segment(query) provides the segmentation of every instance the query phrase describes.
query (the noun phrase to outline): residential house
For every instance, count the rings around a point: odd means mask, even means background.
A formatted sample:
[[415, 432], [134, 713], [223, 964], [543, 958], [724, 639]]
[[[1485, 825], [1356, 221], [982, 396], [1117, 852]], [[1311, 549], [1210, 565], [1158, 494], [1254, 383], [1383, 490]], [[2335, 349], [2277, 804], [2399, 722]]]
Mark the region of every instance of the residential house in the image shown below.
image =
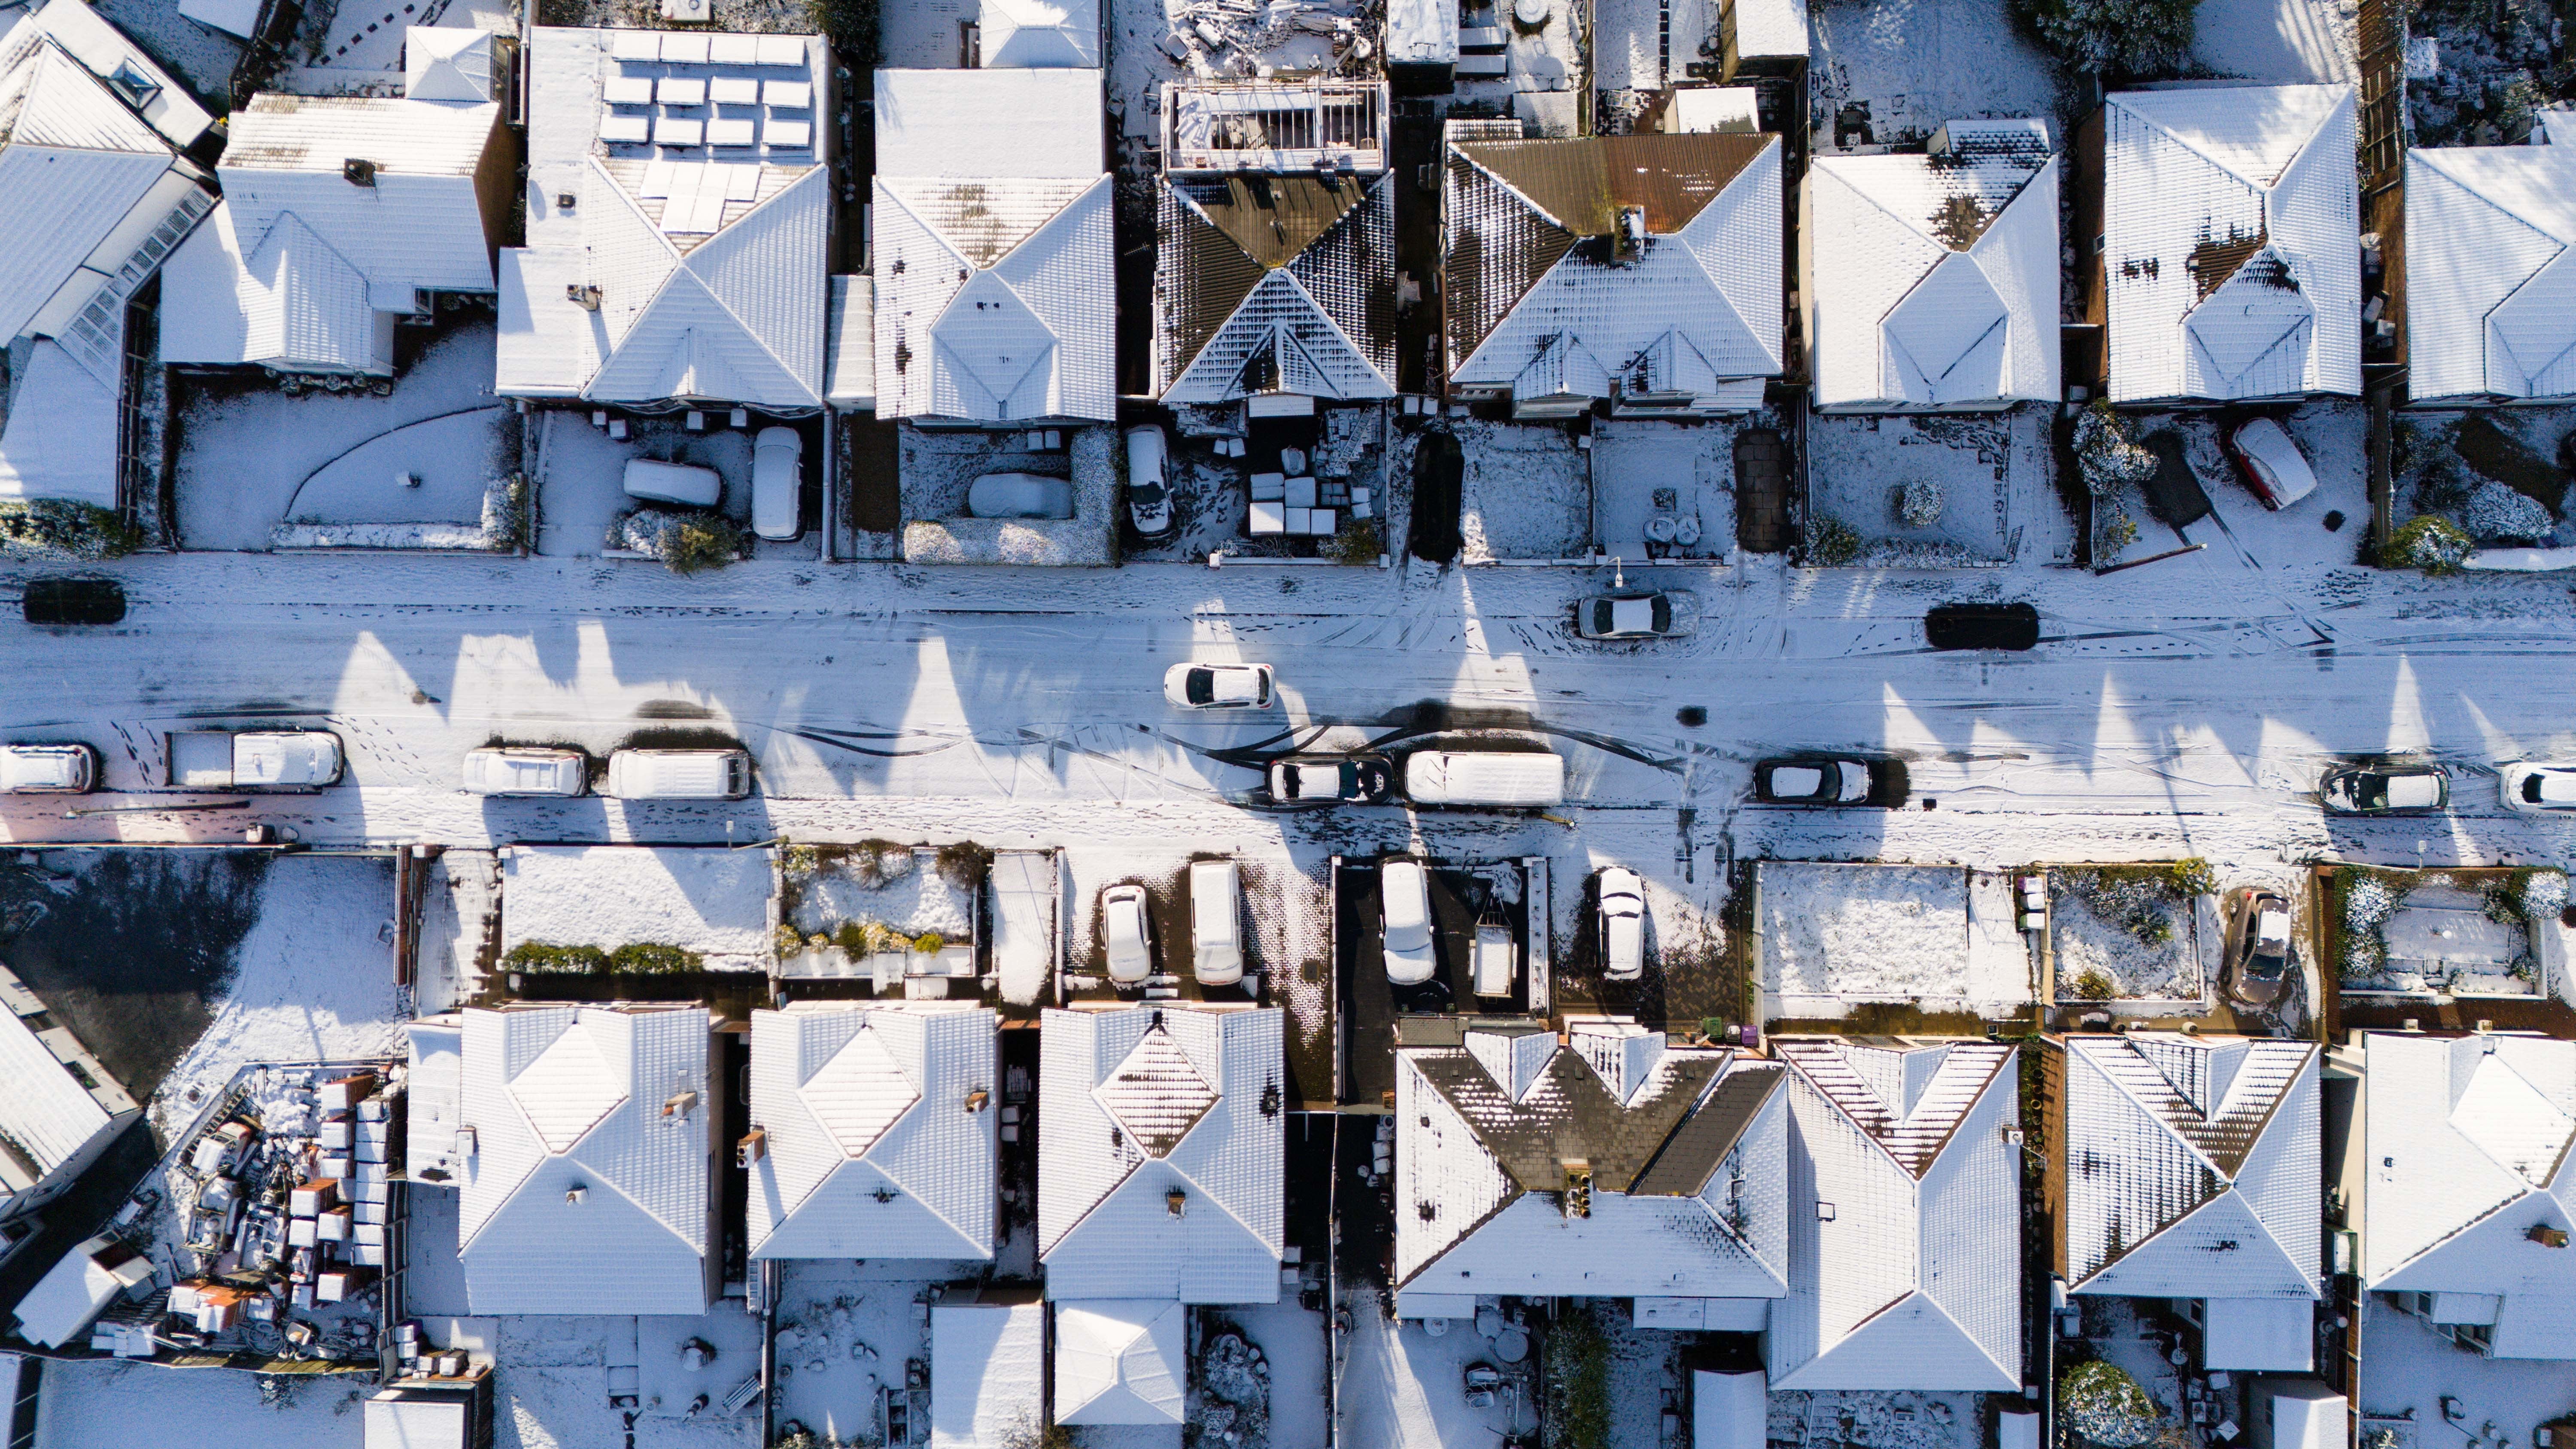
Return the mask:
[[1398, 1047], [1396, 1068], [1395, 1291], [1400, 1317], [1472, 1317], [1477, 1296], [1632, 1298], [1640, 1325], [1760, 1331], [1788, 1287], [1787, 1098], [1782, 1067], [1726, 1048], [1680, 1046], [1631, 1022], [1576, 1021], [1563, 1044], [1546, 1022], [1468, 1022], [1434, 1045], [1415, 1034]]
[[1460, 399], [1509, 398], [1516, 417], [1573, 417], [1606, 400], [1616, 413], [1694, 417], [1759, 407], [1768, 381], [1783, 370], [1782, 171], [1778, 137], [1738, 133], [1655, 134], [1552, 140], [1517, 140], [1514, 122], [1452, 122], [1446, 135], [1443, 180], [1443, 319], [1448, 393]]
[[2576, 1360], [2576, 1339], [2566, 1332], [2566, 1309], [2576, 1296], [2576, 1099], [2576, 1042], [2481, 1030], [2461, 1037], [2374, 1032], [2362, 1035], [2360, 1267], [2363, 1287], [2429, 1323], [2455, 1343], [2491, 1358]]
[[2057, 1180], [2056, 1269], [2070, 1293], [2172, 1299], [2201, 1326], [2203, 1369], [2303, 1373], [2314, 1369], [2315, 1308], [2321, 1297], [2320, 1050], [2313, 1043], [2192, 1036], [2139, 1030], [2126, 1034], [2052, 1039], [2047, 1047], [2060, 1084], [2051, 1101], [2051, 1176]]
[[908, 0], [885, 9], [876, 62], [883, 68], [1038, 68], [1101, 69], [1103, 50], [1102, 11], [1098, 0]]
[[50, 0], [32, 13], [21, 11], [0, 35], [0, 236], [7, 237], [6, 264], [0, 264], [0, 342], [15, 342], [0, 439], [0, 504], [49, 498], [115, 509], [127, 495], [126, 312], [136, 293], [214, 203], [206, 172], [182, 154], [204, 135], [213, 119], [144, 53], [81, 0]]
[[503, 395], [652, 409], [693, 405], [743, 407], [784, 416], [824, 406], [827, 284], [838, 204], [830, 167], [832, 61], [821, 37], [538, 27], [530, 29], [526, 245], [501, 251], [498, 389]]
[[2024, 1382], [2020, 1226], [2021, 1140], [2014, 1047], [1995, 1042], [1873, 1038], [1780, 1038], [1773, 1045], [1789, 1072], [1789, 1293], [1772, 1310], [1766, 1348], [1773, 1389], [2016, 1391]]
[[2101, 115], [2099, 302], [2090, 311], [2107, 329], [2105, 395], [2113, 403], [2235, 401], [2360, 392], [2360, 268], [2354, 89], [2348, 85], [2194, 87], [2112, 94]]
[[475, 1314], [699, 1314], [716, 1296], [721, 1261], [715, 1229], [721, 1181], [710, 1169], [721, 1131], [723, 1074], [709, 1071], [710, 1018], [706, 1008], [622, 1005], [519, 1005], [462, 1012], [458, 1239], [468, 1304]]
[[0, 1221], [21, 1217], [64, 1193], [140, 1114], [138, 1106], [70, 1030], [55, 1023], [42, 1002], [11, 972], [0, 966]]
[[405, 35], [409, 90], [446, 98], [255, 96], [229, 119], [230, 139], [218, 172], [225, 199], [168, 262], [160, 341], [160, 359], [166, 364], [257, 365], [279, 372], [393, 375], [395, 323], [432, 312], [440, 293], [489, 294], [495, 290], [493, 257], [518, 199], [516, 142], [502, 120], [507, 73], [496, 74], [488, 32], [411, 27]]
[[2405, 156], [2402, 250], [2398, 251], [2408, 392], [2411, 402], [2463, 403], [2562, 400], [2576, 393], [2576, 146], [2552, 145], [2411, 148]]
[[1163, 88], [1165, 174], [1159, 182], [1152, 369], [1155, 388], [1167, 404], [1210, 404], [1281, 395], [1327, 402], [1393, 398], [1395, 391], [1394, 181], [1385, 166], [1386, 84], [1315, 81], [1174, 83]]
[[991, 1259], [996, 1229], [998, 1129], [997, 1018], [992, 1011], [964, 1002], [905, 1002], [876, 1006], [800, 1001], [780, 1010], [755, 1010], [751, 1023], [750, 1135], [740, 1147], [750, 1175], [746, 1237], [751, 1258]]
[[1111, 232], [1112, 188], [1104, 169], [1102, 74], [1095, 70], [883, 70], [876, 72], [877, 159], [872, 217], [877, 410], [880, 417], [974, 427], [1115, 421], [1115, 288]]
[[1802, 183], [1799, 286], [1816, 405], [1820, 410], [1861, 412], [2002, 408], [2021, 401], [2055, 403], [2060, 396], [2058, 161], [2044, 120], [1952, 121], [1937, 131], [1926, 153], [1818, 157]]

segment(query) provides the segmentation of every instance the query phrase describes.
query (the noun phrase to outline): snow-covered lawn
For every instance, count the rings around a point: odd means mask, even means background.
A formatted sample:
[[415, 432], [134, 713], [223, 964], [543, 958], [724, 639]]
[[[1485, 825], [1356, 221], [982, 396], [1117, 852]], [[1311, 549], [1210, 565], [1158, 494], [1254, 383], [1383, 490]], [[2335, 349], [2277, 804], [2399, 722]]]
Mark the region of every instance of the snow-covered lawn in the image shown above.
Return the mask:
[[1327, 1401], [1325, 1327], [1322, 1314], [1301, 1308], [1282, 1290], [1286, 1301], [1271, 1305], [1217, 1310], [1239, 1327], [1246, 1341], [1261, 1351], [1267, 1361], [1269, 1420], [1268, 1449], [1323, 1449], [1327, 1431]]
[[[870, 957], [882, 953], [887, 974], [898, 972], [908, 944], [936, 935], [936, 949], [951, 960], [970, 959], [977, 933], [977, 888], [984, 865], [982, 854], [971, 847], [951, 852], [953, 859], [943, 864], [941, 850], [873, 842], [851, 847], [788, 847], [784, 868], [781, 918], [811, 943], [816, 936], [832, 941], [782, 964], [791, 975], [867, 975]], [[914, 969], [929, 970], [928, 957], [922, 957]]]
[[1551, 423], [1498, 423], [1455, 417], [1449, 423], [1460, 444], [1464, 460], [1461, 562], [1477, 563], [1500, 559], [1549, 559], [1582, 557], [1590, 552], [1593, 513], [1590, 456], [1564, 426]]
[[[878, 1389], [904, 1386], [907, 1361], [930, 1361], [929, 1309], [920, 1297], [936, 1278], [922, 1277], [925, 1263], [872, 1264], [799, 1259], [788, 1266], [778, 1306], [776, 1359], [780, 1386], [775, 1418], [782, 1427], [791, 1419], [820, 1434], [852, 1441], [882, 1434]], [[976, 1265], [957, 1264], [958, 1276], [973, 1277]]]
[[2459, 1424], [2538, 1425], [2563, 1416], [2569, 1406], [2572, 1374], [2564, 1362], [2491, 1359], [2449, 1343], [2422, 1320], [2397, 1310], [2375, 1295], [2363, 1296], [2357, 1410], [2368, 1416], [2363, 1431], [2365, 1438], [2385, 1421], [2412, 1418], [2412, 1424], [2390, 1425], [2401, 1431], [2396, 1449], [2441, 1449], [2450, 1434], [2444, 1410], [2455, 1399]]
[[2357, 82], [2360, 72], [2356, 45], [2359, 7], [2355, 0], [2233, 0], [2229, 3], [2204, 7], [2195, 16], [2192, 59], [2215, 75], [2281, 84], [2347, 84]]
[[[375, 1388], [363, 1378], [319, 1377], [279, 1379], [280, 1396], [270, 1401], [257, 1375], [227, 1370], [184, 1370], [109, 1360], [53, 1361], [44, 1365], [35, 1449], [92, 1449], [96, 1446], [162, 1444], [182, 1435], [193, 1444], [257, 1446], [261, 1449], [360, 1449], [365, 1441], [362, 1402]], [[496, 1438], [495, 1444], [535, 1449], [552, 1441]]]
[[[1806, 433], [1810, 494], [1814, 513], [1838, 520], [1859, 536], [1864, 566], [1930, 568], [2009, 562], [2024, 526], [2037, 522], [2043, 535], [2062, 509], [2048, 483], [2049, 420], [2045, 409], [2021, 408], [2007, 412], [1933, 416], [1828, 415], [1811, 418]], [[1911, 524], [1898, 511], [1901, 490], [1927, 484], [1937, 499], [1937, 516], [1931, 523]], [[1818, 525], [1810, 521], [1810, 551], [1815, 547]]]
[[1756, 866], [1760, 971], [1766, 1018], [1833, 1018], [1862, 1003], [1912, 1003], [1926, 1010], [2009, 1010], [2031, 1000], [2030, 960], [2014, 918], [2008, 877], [1951, 866], [1913, 866], [1765, 861]]
[[2055, 958], [2055, 995], [2060, 1002], [2120, 999], [2197, 1000], [2203, 993], [2198, 914], [2193, 898], [2184, 894], [2156, 867], [2063, 868], [2050, 871], [2050, 935]]
[[1697, 528], [1697, 542], [1685, 545], [1675, 540], [1674, 553], [1685, 557], [1725, 558], [1735, 545], [1734, 442], [1745, 423], [1729, 420], [1690, 423], [1610, 419], [1595, 423], [1593, 458], [1597, 521], [1595, 541], [1603, 552], [1632, 562], [1648, 557], [1647, 527], [1651, 519], [1664, 515], [1687, 520]]
[[1849, 144], [1881, 147], [1924, 138], [1950, 119], [1992, 116], [2036, 116], [2054, 119], [2061, 107], [2054, 60], [2033, 46], [2011, 16], [2009, 0], [1827, 0], [1811, 7], [1810, 112], [1814, 148], [1820, 155], [1836, 149], [1838, 129]]
[[2533, 996], [2568, 989], [2542, 969], [2544, 959], [2564, 963], [2573, 932], [2564, 924], [2565, 877], [2553, 869], [2523, 875], [2518, 888], [2510, 876], [2374, 870], [2344, 872], [2339, 883], [2341, 942], [2340, 983], [2343, 990], [2493, 996]]
[[769, 848], [520, 847], [503, 852], [502, 914], [504, 954], [524, 944], [611, 949], [632, 944], [670, 945], [703, 955], [708, 970], [761, 970], [769, 965], [772, 942], [770, 911], [774, 861]]

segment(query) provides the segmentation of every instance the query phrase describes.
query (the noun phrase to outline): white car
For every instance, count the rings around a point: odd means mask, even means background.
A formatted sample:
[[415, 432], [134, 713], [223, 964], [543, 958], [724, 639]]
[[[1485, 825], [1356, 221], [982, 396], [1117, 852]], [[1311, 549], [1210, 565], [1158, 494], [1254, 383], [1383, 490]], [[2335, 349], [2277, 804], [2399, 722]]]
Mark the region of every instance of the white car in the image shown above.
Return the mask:
[[84, 793], [92, 789], [96, 776], [96, 757], [89, 746], [82, 744], [13, 744], [0, 749], [0, 793]]
[[1240, 887], [1236, 862], [1229, 860], [1192, 862], [1189, 872], [1191, 922], [1195, 977], [1201, 986], [1229, 986], [1241, 981], [1245, 973], [1240, 926]]
[[747, 752], [737, 749], [654, 749], [632, 748], [614, 751], [609, 760], [605, 794], [622, 799], [741, 799], [751, 792], [754, 765]]
[[588, 758], [582, 751], [565, 748], [519, 747], [492, 747], [470, 751], [463, 762], [462, 787], [467, 793], [485, 796], [539, 796], [576, 797], [587, 793]]
[[2576, 764], [2557, 764], [2517, 762], [2499, 766], [2501, 799], [2508, 808], [2528, 813], [2547, 813], [2576, 810]]
[[1617, 866], [1601, 871], [1598, 886], [1600, 940], [1604, 975], [1609, 980], [1631, 980], [1641, 976], [1643, 968], [1643, 933], [1645, 906], [1642, 880], [1635, 872]]
[[1381, 866], [1381, 918], [1384, 964], [1390, 983], [1409, 987], [1429, 981], [1436, 974], [1426, 872], [1421, 862], [1393, 859]]
[[2257, 416], [2224, 436], [2224, 450], [2238, 467], [2250, 488], [2269, 509], [2278, 510], [2291, 505], [2315, 490], [2319, 481], [2293, 439], [2277, 420]]
[[242, 732], [231, 737], [232, 782], [235, 787], [320, 787], [336, 783], [343, 770], [343, 752], [336, 735], [322, 731]]
[[722, 478], [715, 470], [703, 466], [637, 458], [626, 462], [621, 487], [628, 496], [647, 501], [672, 503], [685, 506], [714, 507], [721, 500]]
[[1151, 538], [1167, 533], [1173, 526], [1171, 496], [1167, 480], [1167, 451], [1162, 428], [1150, 424], [1129, 428], [1125, 435], [1128, 463], [1127, 498], [1132, 522], [1139, 536]]
[[1023, 472], [999, 472], [981, 475], [970, 484], [966, 509], [970, 517], [989, 519], [1035, 519], [1064, 520], [1076, 516], [1073, 489], [1068, 479]]
[[1112, 983], [1129, 986], [1144, 982], [1152, 973], [1152, 954], [1146, 890], [1132, 883], [1108, 887], [1102, 894], [1103, 930], [1108, 973]]
[[1681, 637], [1695, 632], [1699, 617], [1698, 596], [1685, 590], [1646, 593], [1605, 595], [1584, 599], [1578, 604], [1575, 621], [1577, 633], [1586, 639], [1611, 640]]
[[1185, 663], [1172, 666], [1166, 673], [1164, 688], [1167, 700], [1176, 706], [1193, 709], [1214, 708], [1266, 708], [1272, 703], [1274, 678], [1271, 666], [1227, 663]]
[[752, 474], [752, 517], [754, 532], [761, 538], [776, 541], [794, 540], [801, 531], [801, 436], [794, 428], [775, 426], [761, 430], [754, 440]]

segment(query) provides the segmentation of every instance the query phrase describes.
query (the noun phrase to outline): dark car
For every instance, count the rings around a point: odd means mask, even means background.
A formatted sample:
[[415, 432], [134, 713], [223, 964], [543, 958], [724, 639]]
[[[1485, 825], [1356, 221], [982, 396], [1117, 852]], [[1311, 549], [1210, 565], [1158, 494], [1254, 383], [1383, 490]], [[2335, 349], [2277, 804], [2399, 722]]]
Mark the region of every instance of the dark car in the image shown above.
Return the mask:
[[2250, 889], [2239, 892], [2227, 940], [2224, 976], [2229, 994], [2242, 1004], [2258, 1007], [2272, 1006], [2283, 993], [2291, 960], [2292, 911], [2288, 900], [2277, 893]]
[[1272, 760], [1267, 775], [1270, 798], [1276, 805], [1299, 807], [1382, 802], [1391, 794], [1395, 780], [1392, 766], [1383, 755], [1291, 755]]
[[2320, 783], [2323, 807], [2330, 813], [2372, 815], [2432, 814], [2447, 808], [2449, 797], [2447, 770], [2437, 763], [2380, 762], [2343, 767], [2328, 772]]
[[1756, 802], [1781, 805], [1851, 808], [1899, 808], [1907, 801], [1910, 787], [1907, 769], [1903, 761], [1852, 756], [1815, 755], [1783, 757], [1758, 761], [1754, 768], [1754, 790]]

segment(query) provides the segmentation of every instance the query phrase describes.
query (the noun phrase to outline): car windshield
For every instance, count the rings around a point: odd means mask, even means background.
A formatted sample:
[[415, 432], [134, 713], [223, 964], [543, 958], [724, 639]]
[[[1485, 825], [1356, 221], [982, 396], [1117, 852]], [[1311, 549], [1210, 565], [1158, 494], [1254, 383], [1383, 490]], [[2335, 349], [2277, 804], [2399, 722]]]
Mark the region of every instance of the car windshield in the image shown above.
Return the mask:
[[1359, 795], [1359, 770], [1355, 764], [1344, 762], [1333, 768], [1334, 794], [1341, 799]]
[[1158, 507], [1166, 496], [1166, 489], [1159, 483], [1148, 483], [1139, 485], [1131, 485], [1130, 493], [1131, 500], [1140, 507], [1151, 508]]
[[1597, 634], [1607, 634], [1616, 632], [1617, 627], [1614, 601], [1605, 599], [1593, 601], [1591, 623], [1592, 631]]
[[1672, 604], [1669, 596], [1659, 594], [1650, 599], [1651, 624], [1655, 632], [1661, 633], [1669, 630], [1672, 623]]
[[1215, 701], [1215, 672], [1207, 669], [1193, 669], [1185, 676], [1185, 696], [1189, 703], [1196, 705], [1206, 705]]

